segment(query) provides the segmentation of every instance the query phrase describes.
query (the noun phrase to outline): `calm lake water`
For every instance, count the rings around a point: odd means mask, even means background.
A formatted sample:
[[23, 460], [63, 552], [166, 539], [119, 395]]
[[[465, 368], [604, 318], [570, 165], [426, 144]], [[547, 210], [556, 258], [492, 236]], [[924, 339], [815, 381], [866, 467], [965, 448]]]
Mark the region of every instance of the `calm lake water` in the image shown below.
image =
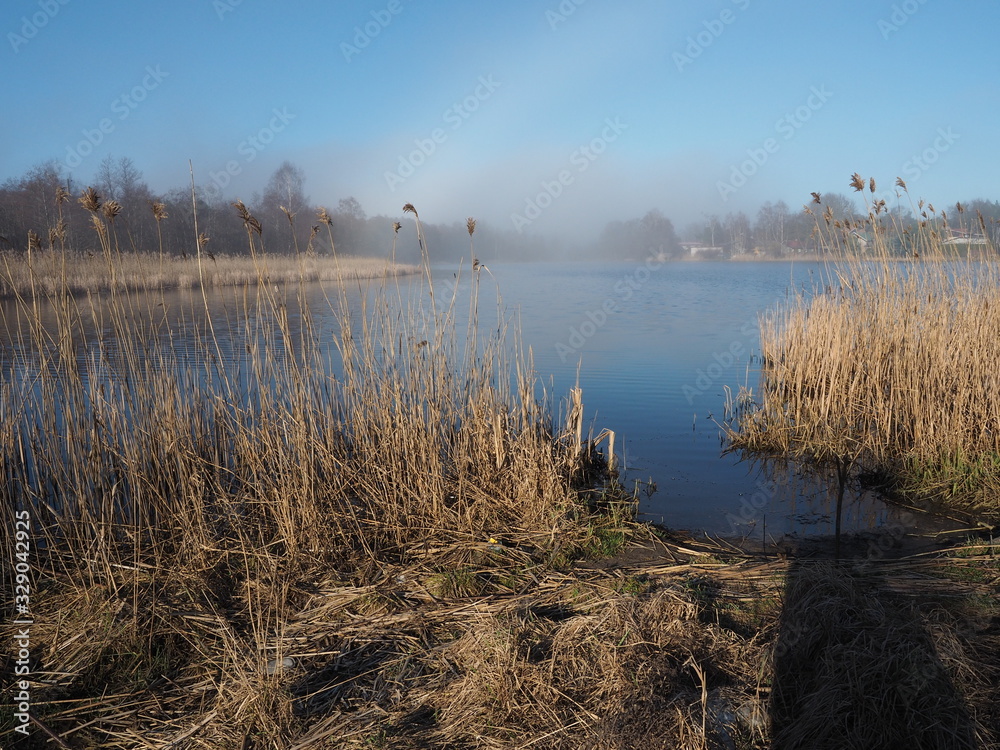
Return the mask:
[[[828, 482], [789, 475], [776, 479], [732, 455], [722, 456], [721, 430], [727, 387], [735, 394], [741, 384], [756, 388], [759, 371], [758, 315], [799, 289], [810, 290], [823, 279], [823, 267], [813, 263], [672, 262], [491, 264], [481, 275], [480, 312], [483, 327], [495, 325], [498, 291], [508, 317], [518, 320], [524, 346], [533, 352], [535, 370], [552, 393], [561, 398], [579, 380], [587, 417], [597, 433], [606, 428], [616, 431], [616, 448], [629, 480], [647, 482], [640, 509], [645, 516], [671, 527], [729, 535], [766, 536], [828, 534], [833, 532], [833, 496]], [[136, 316], [166, 310], [167, 326], [150, 327], [150, 335], [169, 337], [175, 349], [184, 352], [208, 327], [200, 292], [189, 290], [159, 295], [136, 306]], [[244, 348], [231, 321], [241, 308], [235, 289], [212, 291], [209, 301], [222, 354], [237, 363]], [[868, 495], [845, 504], [844, 529], [857, 530], [888, 524], [908, 525], [912, 518]], [[326, 296], [335, 297], [334, 286], [307, 285], [306, 295], [321, 337], [328, 342], [340, 326]], [[435, 268], [435, 291], [440, 299], [458, 287], [458, 331], [464, 330], [470, 275], [468, 267], [456, 277], [457, 267]], [[23, 367], [26, 354], [8, 337], [0, 353], [5, 378]], [[0, 308], [8, 332], [15, 327], [18, 313], [7, 301]], [[365, 293], [354, 284], [349, 295], [350, 304], [358, 308]], [[93, 344], [81, 341], [79, 357], [94, 357]], [[409, 285], [418, 283], [416, 277], [399, 280], [405, 297]], [[293, 304], [289, 309], [293, 331], [299, 320]], [[293, 288], [285, 296], [294, 302]]]
[[[588, 416], [598, 429], [613, 429], [624, 443], [623, 455], [628, 480], [651, 481], [657, 489], [640, 503], [643, 515], [672, 527], [716, 534], [762, 536], [833, 534], [835, 497], [827, 481], [763, 471], [731, 455], [724, 456], [720, 430], [728, 387], [735, 396], [742, 384], [756, 390], [760, 365], [758, 314], [782, 303], [797, 290], [808, 292], [825, 277], [821, 263], [671, 262], [662, 263], [490, 265], [507, 306], [519, 310], [523, 339], [532, 346], [537, 372], [552, 377], [556, 392], [563, 393], [579, 379]], [[857, 530], [910, 521], [909, 516], [867, 495], [845, 504], [844, 529]]]

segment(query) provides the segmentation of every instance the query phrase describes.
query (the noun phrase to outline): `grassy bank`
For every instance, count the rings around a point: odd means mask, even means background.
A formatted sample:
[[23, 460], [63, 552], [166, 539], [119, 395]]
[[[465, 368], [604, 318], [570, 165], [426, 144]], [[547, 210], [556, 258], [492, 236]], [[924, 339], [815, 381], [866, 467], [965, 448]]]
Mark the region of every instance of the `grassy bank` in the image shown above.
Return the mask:
[[109, 257], [102, 253], [49, 250], [34, 251], [28, 259], [23, 253], [0, 253], [0, 296], [30, 296], [33, 292], [50, 295], [63, 291], [79, 294], [90, 292], [101, 293], [114, 290], [150, 291], [193, 288], [203, 284], [208, 287], [256, 285], [262, 277], [273, 283], [374, 279], [386, 276], [417, 273], [419, 269], [414, 266], [393, 263], [379, 258], [342, 257], [307, 255], [299, 256], [269, 255], [263, 258], [223, 255], [203, 256], [201, 262], [195, 257], [162, 256], [147, 252], [121, 252]]
[[[759, 394], [742, 393], [731, 405], [733, 446], [753, 453], [789, 456], [834, 469], [843, 483], [854, 476], [912, 504], [962, 512], [991, 523], [1000, 519], [1000, 388], [996, 365], [1000, 357], [1000, 307], [1000, 268], [995, 261], [965, 261], [942, 239], [942, 223], [923, 222], [915, 233], [906, 232], [876, 203], [864, 223], [844, 225], [818, 220], [817, 227], [832, 258], [827, 277], [812, 293], [795, 295], [784, 306], [766, 313], [761, 322], [761, 345], [764, 364]], [[891, 247], [905, 247], [912, 262], [902, 263]], [[857, 236], [869, 238], [863, 252], [858, 251]]]

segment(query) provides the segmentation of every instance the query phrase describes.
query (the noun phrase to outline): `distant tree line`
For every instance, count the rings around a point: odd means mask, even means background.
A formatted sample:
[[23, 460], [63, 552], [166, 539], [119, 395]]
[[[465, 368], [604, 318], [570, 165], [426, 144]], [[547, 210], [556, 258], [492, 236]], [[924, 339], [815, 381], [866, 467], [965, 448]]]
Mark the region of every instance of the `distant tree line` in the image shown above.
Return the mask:
[[[121, 251], [160, 252], [177, 257], [196, 253], [195, 206], [199, 234], [209, 239], [204, 248], [212, 253], [237, 254], [248, 252], [246, 231], [230, 200], [213, 185], [195, 188], [195, 204], [189, 186], [154, 194], [131, 159], [108, 157], [102, 162], [92, 182], [80, 183], [64, 177], [55, 161], [36, 166], [20, 177], [8, 179], [0, 185], [0, 250], [26, 251], [30, 240], [45, 248], [94, 251], [98, 245], [87, 214], [77, 202], [84, 188], [94, 187], [103, 202], [114, 201], [121, 207], [114, 221]], [[261, 194], [254, 193], [245, 203], [262, 228], [261, 236], [265, 252], [287, 254], [302, 253], [331, 254], [331, 240], [338, 254], [388, 257], [393, 246], [394, 225], [402, 216], [368, 216], [354, 196], [341, 199], [336, 206], [314, 206], [304, 191], [305, 179], [302, 169], [286, 161], [273, 173]], [[477, 222], [474, 251], [483, 259], [530, 260], [561, 251], [558, 243], [539, 236], [525, 235]], [[464, 218], [447, 225], [424, 222], [425, 233], [435, 261], [456, 262], [470, 255], [470, 239]], [[419, 261], [420, 251], [416, 241], [397, 241], [397, 259], [403, 262]]]
[[[900, 230], [909, 230], [912, 235], [918, 223], [929, 223], [939, 232], [942, 239], [988, 239], [994, 248], [1000, 248], [1000, 202], [976, 199], [948, 206], [945, 210], [920, 202], [912, 208], [882, 205], [875, 211], [874, 198], [859, 209], [857, 200], [841, 193], [816, 194], [809, 203], [794, 211], [784, 201], [764, 202], [752, 219], [744, 212], [731, 212], [725, 216], [705, 215], [702, 221], [688, 223], [679, 236], [670, 220], [654, 208], [639, 219], [608, 222], [598, 240], [587, 252], [590, 257], [640, 260], [653, 254], [661, 258], [691, 257], [693, 245], [701, 258], [731, 258], [753, 254], [772, 257], [793, 257], [800, 254], [821, 254], [834, 245], [843, 245], [860, 251], [871, 239], [870, 214], [873, 210], [877, 224], [896, 224]], [[908, 255], [913, 250], [902, 245], [908, 231], [887, 232], [889, 249]], [[825, 230], [821, 236], [817, 227]]]
[[[852, 243], [858, 249], [871, 238], [870, 216], [875, 209], [871, 201], [859, 209], [855, 200], [841, 193], [818, 194], [799, 210], [793, 212], [784, 201], [764, 202], [753, 219], [743, 212], [706, 216], [703, 221], [689, 224], [684, 231], [684, 240], [706, 247], [715, 247], [719, 256], [728, 257], [756, 253], [772, 256], [792, 256], [799, 253], [818, 253], [829, 247], [831, 238]], [[951, 237], [982, 238], [1000, 248], [1000, 201], [974, 199], [938, 209], [921, 201], [914, 207], [918, 213], [914, 215], [912, 208], [880, 206], [874, 214], [877, 224], [894, 224], [913, 233], [919, 223], [931, 223], [944, 239]], [[889, 232], [891, 248], [901, 253], [909, 252], [901, 245], [907, 231]], [[827, 241], [822, 243], [817, 226], [827, 229]]]
[[642, 260], [651, 256], [662, 258], [672, 258], [680, 256], [683, 252], [671, 220], [665, 217], [659, 209], [653, 209], [640, 218], [609, 222], [601, 233], [598, 244], [598, 252], [601, 256], [616, 259]]
[[[189, 185], [160, 194], [153, 193], [132, 159], [107, 156], [89, 183], [78, 183], [64, 176], [56, 162], [46, 162], [0, 184], [0, 250], [26, 251], [29, 245], [84, 251], [98, 247], [88, 214], [77, 202], [85, 187], [94, 187], [103, 201], [114, 201], [120, 208], [114, 220], [120, 251], [150, 251], [182, 256], [196, 253], [195, 205], [199, 234], [209, 239], [204, 248], [210, 253], [237, 254], [247, 252], [246, 231], [231, 202], [213, 185], [196, 188], [194, 205]], [[475, 253], [483, 260], [583, 259], [640, 260], [647, 257], [674, 258], [690, 255], [691, 242], [710, 257], [730, 257], [753, 253], [780, 256], [818, 252], [823, 246], [815, 232], [818, 222], [840, 228], [843, 234], [864, 240], [864, 221], [870, 208], [845, 195], [832, 192], [804, 209], [793, 210], [783, 201], [765, 202], [753, 218], [743, 212], [703, 216], [703, 220], [687, 224], [680, 236], [669, 218], [656, 208], [638, 218], [608, 222], [594, 243], [568, 245], [569, 239], [513, 231], [478, 222], [475, 237]], [[260, 224], [265, 252], [331, 254], [331, 241], [339, 254], [386, 257], [394, 245], [394, 225], [402, 216], [369, 216], [354, 197], [341, 198], [335, 207], [315, 206], [304, 192], [305, 176], [300, 168], [286, 161], [273, 172], [263, 191], [245, 202]], [[953, 233], [985, 238], [1000, 248], [1000, 202], [975, 199], [940, 210], [921, 204], [912, 208], [882, 206], [880, 217], [908, 227], [920, 221], [932, 221]], [[433, 259], [453, 263], [469, 256], [469, 237], [464, 217], [449, 224], [423, 223]], [[418, 243], [404, 240], [396, 243], [398, 261], [411, 262], [420, 259]]]

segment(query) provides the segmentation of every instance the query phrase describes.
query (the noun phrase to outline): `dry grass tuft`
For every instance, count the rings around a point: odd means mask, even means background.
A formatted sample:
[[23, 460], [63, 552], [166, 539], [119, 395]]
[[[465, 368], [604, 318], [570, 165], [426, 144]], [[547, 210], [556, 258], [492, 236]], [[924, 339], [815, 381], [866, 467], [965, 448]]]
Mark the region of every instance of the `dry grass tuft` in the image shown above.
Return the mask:
[[295, 701], [293, 714], [308, 726], [294, 747], [353, 747], [438, 748], [472, 746], [569, 748], [718, 747], [737, 740], [741, 748], [762, 747], [765, 720], [755, 694], [765, 645], [703, 621], [704, 607], [678, 579], [648, 580], [640, 593], [629, 593], [624, 580], [594, 571], [564, 575], [537, 569], [527, 591], [517, 592], [518, 586], [498, 585], [476, 599], [442, 602], [419, 584], [423, 577], [418, 570], [393, 568], [378, 584], [359, 587], [324, 582], [284, 633], [285, 651], [296, 666], [283, 679]]
[[[609, 748], [678, 747], [688, 733], [699, 736], [692, 746], [701, 747], [706, 740], [700, 724], [704, 671], [737, 667], [735, 640], [720, 630], [704, 626], [698, 619], [699, 606], [677, 590], [663, 589], [641, 598], [584, 592], [578, 602], [560, 601], [500, 613], [480, 620], [442, 654], [461, 677], [431, 698], [438, 711], [438, 731], [451, 739], [471, 743], [492, 736], [492, 746], [528, 746], [535, 742], [551, 748], [605, 747]], [[712, 683], [739, 687], [733, 692], [746, 692], [745, 673], [711, 674]]]

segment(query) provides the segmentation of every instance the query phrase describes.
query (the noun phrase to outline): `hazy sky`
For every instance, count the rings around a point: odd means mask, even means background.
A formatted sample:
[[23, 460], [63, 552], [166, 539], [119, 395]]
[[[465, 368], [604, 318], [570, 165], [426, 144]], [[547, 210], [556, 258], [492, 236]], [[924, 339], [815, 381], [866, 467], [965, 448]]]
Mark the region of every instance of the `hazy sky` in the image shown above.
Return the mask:
[[311, 201], [328, 205], [354, 194], [369, 214], [398, 214], [403, 203], [413, 202], [427, 221], [450, 222], [473, 216], [522, 231], [597, 229], [607, 218], [628, 218], [659, 207], [679, 225], [782, 198], [797, 210], [813, 190], [847, 192], [851, 172], [875, 177], [886, 189], [901, 175], [914, 193], [940, 203], [977, 197], [999, 198], [1000, 4], [993, 0], [878, 0], [808, 3], [797, 0], [714, 0], [710, 2], [608, 2], [601, 0], [477, 2], [398, 0], [323, 3], [256, 0], [190, 0], [162, 3], [6, 0], [0, 13], [6, 111], [0, 123], [0, 179], [19, 175], [35, 164], [57, 158], [78, 181], [88, 181], [106, 154], [131, 157], [155, 191], [186, 185], [191, 158], [199, 185], [214, 184], [229, 198], [248, 198], [286, 158], [305, 169]]

